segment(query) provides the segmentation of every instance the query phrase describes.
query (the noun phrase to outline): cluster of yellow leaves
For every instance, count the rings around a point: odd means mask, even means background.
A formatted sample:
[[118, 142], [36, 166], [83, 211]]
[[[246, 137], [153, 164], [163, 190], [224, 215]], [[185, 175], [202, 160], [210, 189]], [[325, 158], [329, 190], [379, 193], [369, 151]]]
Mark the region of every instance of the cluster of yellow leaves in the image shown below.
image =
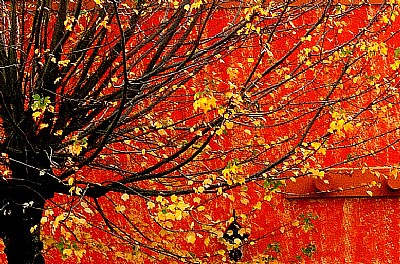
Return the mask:
[[222, 170], [222, 174], [225, 181], [230, 185], [234, 184], [235, 183], [241, 183], [241, 184], [245, 183], [245, 178], [240, 174], [244, 171], [243, 170], [240, 165], [237, 165], [235, 161], [231, 161], [233, 162], [228, 162], [228, 165]]
[[99, 24], [97, 27], [98, 28], [102, 27], [108, 30], [112, 29], [111, 28], [108, 24], [109, 22], [109, 18], [107, 15]]
[[312, 48], [305, 48], [299, 52], [298, 56], [299, 62], [303, 63], [307, 66], [311, 66], [312, 63], [310, 59], [310, 55], [311, 55], [314, 53], [318, 54], [319, 52], [320, 54], [321, 48], [317, 45], [315, 46], [310, 47]]
[[69, 154], [70, 153], [75, 156], [78, 156], [81, 152], [83, 148], [87, 148], [87, 139], [85, 138], [79, 139], [76, 137], [71, 138], [72, 144], [71, 143], [68, 147]]
[[[49, 96], [43, 97], [35, 93], [32, 97], [33, 101], [31, 105], [31, 109], [33, 110], [32, 116], [35, 121], [44, 114], [45, 111], [48, 111], [52, 113], [54, 112], [54, 108], [51, 104], [50, 98]], [[48, 124], [41, 124], [40, 129], [42, 129], [48, 126]]]
[[211, 95], [202, 96], [200, 97], [197, 95], [195, 95], [195, 101], [193, 104], [194, 110], [196, 111], [200, 110], [204, 112], [205, 113], [211, 110], [217, 106], [216, 103], [217, 101], [215, 97], [211, 94]]
[[233, 80], [236, 79], [239, 73], [239, 70], [236, 68], [229, 67], [226, 69], [227, 75], [228, 73], [229, 78]]
[[76, 21], [75, 17], [71, 16], [67, 16], [66, 20], [64, 22], [65, 30], [70, 31], [72, 31], [72, 27], [73, 27], [75, 21]]
[[102, 7], [103, 0], [95, 0], [93, 1], [97, 4], [95, 5], [100, 5], [98, 6]]
[[[179, 197], [175, 195], [172, 195], [169, 200], [163, 197], [159, 196], [155, 199], [158, 205], [158, 212], [156, 218], [157, 221], [164, 221], [174, 220], [172, 221], [178, 220], [176, 221], [182, 220], [185, 215], [187, 214], [186, 210], [188, 210], [191, 206], [183, 200], [183, 197]], [[156, 204], [151, 201], [147, 201], [147, 205], [150, 210], [155, 208]], [[168, 224], [167, 228], [168, 227], [172, 227], [172, 224]]]
[[322, 179], [324, 177], [325, 173], [324, 171], [319, 171], [321, 170], [317, 169], [310, 168], [309, 170], [314, 178], [318, 178]]
[[[57, 216], [56, 216], [54, 220], [50, 222], [53, 228], [53, 230], [56, 230], [61, 222], [67, 226], [69, 229], [74, 224], [78, 225], [82, 225], [86, 227], [90, 227], [84, 218], [80, 218], [70, 213], [65, 212]], [[48, 212], [49, 213], [45, 213], [45, 216], [41, 218], [41, 223], [44, 223], [48, 221], [48, 217], [54, 214], [53, 210]]]
[[326, 148], [321, 146], [321, 143], [317, 142], [313, 142], [309, 145], [311, 145], [311, 147], [315, 148], [313, 149], [317, 151], [317, 153], [322, 153], [320, 154], [326, 155]]
[[258, 34], [262, 33], [261, 32], [261, 28], [259, 23], [258, 22], [259, 16], [274, 16], [274, 14], [270, 14], [269, 10], [271, 10], [265, 4], [258, 1], [256, 1], [252, 3], [249, 1], [247, 6], [244, 10], [244, 17], [247, 22], [245, 28], [242, 29], [238, 31], [238, 34], [248, 34], [252, 32], [256, 32]]
[[390, 65], [393, 71], [394, 70], [398, 70], [400, 67], [400, 60], [395, 60], [394, 63], [393, 63]]
[[[394, 22], [396, 19], [396, 18], [399, 14], [400, 13], [396, 10], [392, 10], [390, 13], [390, 17], [387, 16], [389, 15], [383, 15], [382, 18], [381, 18], [384, 23], [387, 24], [391, 21], [390, 20]], [[391, 0], [390, 2], [394, 2], [395, 1]], [[390, 3], [393, 4], [395, 3]]]
[[332, 116], [335, 120], [330, 123], [330, 128], [329, 126], [328, 132], [333, 133], [337, 133], [337, 135], [342, 136], [344, 135], [343, 129], [345, 132], [349, 132], [353, 130], [353, 125], [350, 120], [347, 119], [345, 113], [340, 113], [335, 111], [335, 112], [332, 113]]
[[386, 43], [382, 42], [360, 42], [360, 44], [358, 45], [361, 51], [362, 50], [368, 52], [368, 56], [371, 57], [376, 56], [374, 55], [386, 56], [387, 54], [388, 49]]
[[[68, 66], [70, 62], [71, 61], [67, 59], [65, 60], [58, 61], [58, 65], [64, 67]], [[56, 59], [54, 58], [53, 58], [54, 60]]]
[[194, 244], [196, 240], [196, 234], [193, 232], [188, 232], [186, 236], [186, 241], [189, 243]]
[[[207, 2], [206, 0], [197, 0], [195, 1], [191, 4], [186, 4], [184, 7], [185, 10], [190, 11], [197, 9], [198, 9], [202, 6], [201, 5]], [[174, 3], [173, 2], [175, 8], [178, 8], [179, 6], [179, 2], [175, 0]]]

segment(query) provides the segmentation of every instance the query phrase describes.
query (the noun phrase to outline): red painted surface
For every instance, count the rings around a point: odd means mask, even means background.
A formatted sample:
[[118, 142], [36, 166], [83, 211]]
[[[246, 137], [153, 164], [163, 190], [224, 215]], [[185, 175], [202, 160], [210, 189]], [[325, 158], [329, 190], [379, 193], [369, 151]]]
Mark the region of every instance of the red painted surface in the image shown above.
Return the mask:
[[[237, 203], [233, 204], [229, 199], [219, 198], [209, 203], [211, 209], [206, 211], [216, 219], [228, 219], [233, 209], [239, 214], [246, 214], [249, 218], [239, 220], [244, 227], [251, 227], [250, 239], [258, 238], [255, 245], [248, 244], [244, 246], [244, 260], [250, 261], [252, 257], [262, 253], [268, 244], [276, 241], [280, 243], [282, 252], [280, 256], [283, 263], [289, 263], [295, 261], [294, 256], [301, 255], [300, 248], [311, 242], [317, 246], [317, 252], [311, 259], [305, 258], [307, 263], [400, 263], [400, 199], [396, 197], [386, 198], [350, 198], [334, 197], [329, 199], [319, 198], [286, 199], [284, 195], [277, 195], [270, 203], [264, 202], [260, 211], [253, 211], [254, 201], [263, 196], [262, 189], [250, 184], [250, 189], [247, 193], [248, 205]], [[100, 250], [87, 252], [81, 263], [129, 263], [115, 257], [114, 252]], [[198, 253], [205, 252], [213, 252], [224, 247], [215, 239], [210, 242], [210, 246], [206, 248], [200, 239], [194, 247], [185, 243], [184, 238], [178, 239], [169, 243], [175, 243]], [[134, 214], [138, 222], [153, 224], [147, 213], [147, 207], [143, 201], [134, 198], [128, 202], [134, 205], [130, 213]], [[293, 224], [300, 215], [310, 213], [319, 217], [314, 222], [315, 228], [305, 233], [300, 228]], [[121, 247], [118, 241], [111, 238], [101, 231], [93, 229], [85, 230], [93, 236], [116, 247]], [[329, 153], [321, 160], [325, 164], [333, 163], [349, 154], [345, 151]], [[397, 163], [400, 159], [395, 148], [380, 155], [389, 165]], [[353, 17], [349, 19], [348, 23], [357, 20], [354, 25], [359, 28], [365, 24], [367, 10], [363, 9]], [[58, 263], [62, 262], [58, 249], [51, 249], [46, 255], [48, 263]], [[232, 142], [228, 140], [213, 143], [216, 147], [219, 143], [228, 148]], [[322, 130], [326, 130], [326, 119], [323, 118], [319, 124]], [[296, 123], [288, 125], [288, 131], [295, 131], [297, 127]], [[85, 216], [94, 222], [99, 221], [99, 217]], [[51, 233], [50, 227], [45, 226], [45, 234]], [[205, 221], [204, 216], [200, 213], [196, 216]], [[348, 38], [349, 34], [342, 34], [341, 38]], [[86, 177], [100, 177], [96, 173]], [[159, 228], [155, 227], [153, 233], [160, 232]], [[394, 47], [400, 40], [394, 38]], [[75, 260], [66, 260], [65, 263], [74, 263]], [[125, 223], [122, 218], [118, 220], [121, 225]], [[289, 47], [293, 43], [287, 42], [285, 48]], [[231, 58], [233, 62], [243, 58]], [[334, 76], [338, 72], [330, 72], [329, 74]], [[56, 232], [54, 235], [55, 239], [60, 234]], [[115, 209], [110, 204], [110, 212]], [[238, 190], [235, 195], [240, 199]], [[188, 223], [181, 223], [186, 228]], [[314, 98], [320, 94], [312, 94]], [[1, 261], [5, 261], [4, 254]], [[107, 178], [108, 174], [101, 177]], [[263, 135], [266, 139], [269, 135]]]

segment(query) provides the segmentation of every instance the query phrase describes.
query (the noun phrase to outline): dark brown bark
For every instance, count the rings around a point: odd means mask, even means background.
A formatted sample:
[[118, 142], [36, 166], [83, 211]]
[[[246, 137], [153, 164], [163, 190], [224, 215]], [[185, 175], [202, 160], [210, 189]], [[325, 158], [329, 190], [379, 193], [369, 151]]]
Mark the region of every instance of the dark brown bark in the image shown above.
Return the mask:
[[44, 259], [42, 255], [43, 244], [40, 240], [40, 222], [44, 208], [45, 200], [53, 195], [49, 190], [52, 188], [52, 178], [42, 172], [50, 168], [49, 160], [44, 153], [40, 154], [25, 151], [24, 153], [15, 154], [10, 156], [10, 168], [12, 172], [12, 179], [3, 180], [0, 185], [0, 235], [5, 245], [5, 251], [9, 264], [40, 264], [44, 263]]
[[[9, 264], [41, 264], [45, 263], [42, 254], [43, 244], [40, 240], [40, 222], [42, 211], [38, 208], [33, 208], [21, 205], [9, 201], [4, 205], [0, 222], [2, 232], [1, 233], [5, 247], [5, 251], [7, 258]], [[33, 200], [32, 207], [39, 207], [43, 208], [43, 202], [34, 202]], [[32, 226], [35, 230], [31, 231]]]

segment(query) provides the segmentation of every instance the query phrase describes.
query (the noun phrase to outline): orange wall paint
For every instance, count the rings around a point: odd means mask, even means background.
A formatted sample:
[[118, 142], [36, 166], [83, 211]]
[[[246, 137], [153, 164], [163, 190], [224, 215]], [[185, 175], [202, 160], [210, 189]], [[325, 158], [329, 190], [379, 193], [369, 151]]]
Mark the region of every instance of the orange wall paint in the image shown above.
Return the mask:
[[[287, 199], [283, 196], [278, 195], [269, 203], [263, 203], [261, 211], [251, 212], [252, 207], [243, 205], [233, 206], [227, 201], [220, 199], [213, 204], [214, 208], [213, 215], [220, 215], [220, 219], [227, 218], [235, 208], [238, 214], [245, 213], [249, 215], [249, 219], [245, 221], [240, 221], [245, 228], [251, 225], [251, 233], [250, 238], [266, 236], [255, 245], [245, 245], [243, 260], [247, 260], [263, 251], [268, 243], [279, 241], [282, 248], [281, 260], [286, 263], [296, 260], [292, 257], [300, 253], [298, 249], [311, 242], [317, 246], [317, 252], [311, 259], [305, 258], [307, 263], [400, 263], [400, 199], [396, 197], [390, 198], [347, 198], [311, 199], [307, 198], [299, 199]], [[293, 221], [301, 215], [308, 213], [318, 215], [319, 219], [314, 221], [315, 228], [305, 233], [292, 225]], [[88, 256], [83, 258], [82, 263], [116, 263], [112, 258], [108, 258], [98, 253], [88, 252]], [[202, 252], [206, 250], [224, 248], [216, 241], [212, 241], [213, 245], [206, 249], [202, 243], [196, 244], [195, 251]], [[48, 263], [58, 263], [62, 262], [55, 249], [53, 256], [47, 255]], [[391, 150], [391, 162], [398, 162], [400, 158], [396, 150]], [[255, 191], [249, 193], [250, 199], [261, 195]], [[5, 256], [1, 255], [0, 263], [5, 262]], [[69, 260], [64, 263], [74, 263]], [[280, 228], [286, 226], [285, 230]]]

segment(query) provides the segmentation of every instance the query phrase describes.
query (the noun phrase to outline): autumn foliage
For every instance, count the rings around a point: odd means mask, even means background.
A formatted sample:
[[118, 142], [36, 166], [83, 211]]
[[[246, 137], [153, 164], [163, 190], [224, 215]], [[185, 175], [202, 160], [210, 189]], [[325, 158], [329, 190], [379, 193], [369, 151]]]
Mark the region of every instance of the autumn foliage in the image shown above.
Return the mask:
[[[166, 1], [93, 0], [21, 1], [11, 0], [1, 4], [0, 72], [1, 160], [3, 178], [0, 184], [0, 231], [9, 263], [59, 263], [157, 263], [229, 263], [229, 250], [244, 249], [242, 260], [257, 263], [300, 262], [311, 258], [317, 249], [307, 236], [313, 232], [318, 217], [314, 212], [293, 210], [285, 216], [285, 185], [304, 177], [323, 179], [332, 169], [353, 168], [374, 173], [376, 167], [387, 166], [389, 175], [397, 177], [398, 156], [392, 154], [399, 144], [399, 95], [400, 41], [397, 3], [392, 1], [379, 5], [366, 2], [351, 5], [328, 1], [297, 2], [200, 0]], [[240, 222], [240, 239], [227, 240], [223, 233], [232, 221]], [[25, 255], [17, 253], [20, 248], [31, 248]]]

